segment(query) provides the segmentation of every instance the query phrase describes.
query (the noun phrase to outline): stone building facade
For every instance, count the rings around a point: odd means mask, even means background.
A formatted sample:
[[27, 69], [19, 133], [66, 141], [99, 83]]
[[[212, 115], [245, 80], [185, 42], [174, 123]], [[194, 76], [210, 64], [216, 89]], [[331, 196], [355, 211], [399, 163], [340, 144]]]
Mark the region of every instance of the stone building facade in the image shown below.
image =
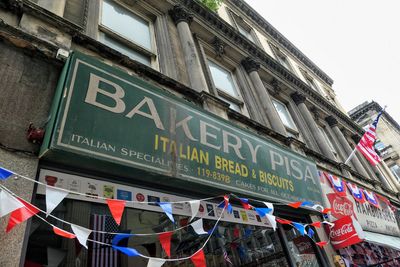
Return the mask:
[[[236, 176], [236, 184], [230, 187], [203, 180], [198, 177], [183, 179], [177, 164], [165, 171], [149, 171], [149, 166], [134, 167], [129, 160], [91, 153], [81, 154], [82, 148], [61, 149], [53, 138], [60, 133], [58, 129], [68, 92], [72, 92], [73, 64], [85, 62], [97, 70], [106, 70], [114, 75], [110, 80], [93, 76], [89, 83], [97, 81], [95, 96], [87, 95], [83, 102], [102, 108], [117, 114], [127, 112], [124, 116], [129, 118], [138, 115], [157, 121], [149, 104], [149, 109], [133, 108], [121, 100], [128, 98], [128, 91], [117, 97], [119, 78], [135, 82], [135, 88], [144, 87], [148, 93], [166, 100], [174, 111], [180, 108], [216, 122], [223, 126], [260, 141], [287, 155], [286, 159], [298, 158], [306, 162], [312, 162], [319, 171], [330, 173], [386, 197], [396, 206], [400, 206], [399, 187], [386, 173], [372, 168], [362, 156], [357, 155], [347, 165], [343, 163], [354, 148], [356, 139], [363, 135], [363, 129], [345, 114], [332, 88], [333, 80], [270, 24], [242, 0], [226, 0], [217, 12], [213, 12], [197, 1], [189, 0], [142, 1], [122, 0], [2, 0], [0, 4], [0, 111], [0, 157], [2, 166], [16, 173], [45, 182], [48, 176], [71, 182], [69, 189], [78, 184], [84, 184], [92, 188], [103, 186], [102, 196], [115, 196], [113, 190], [120, 185], [139, 190], [150, 190], [152, 195], [165, 194], [194, 199], [230, 192], [258, 200], [273, 201], [284, 204], [294, 197], [290, 192], [280, 197], [255, 192]], [[3, 252], [0, 257], [0, 266], [23, 266], [29, 264], [41, 266], [60, 259], [60, 266], [96, 266], [93, 247], [87, 251], [78, 249], [73, 243], [53, 237], [52, 231], [33, 219], [0, 236]], [[240, 230], [238, 246], [246, 249], [246, 258], [238, 251], [228, 251], [235, 265], [255, 266], [272, 262], [277, 266], [293, 266], [305, 260], [294, 252], [294, 245], [299, 238], [293, 230], [282, 226], [267, 235], [255, 226], [251, 230], [264, 233], [258, 238], [243, 239], [246, 224], [227, 222], [224, 226], [230, 241], [236, 228]], [[220, 156], [235, 151], [237, 162], [241, 162], [241, 141], [244, 145], [247, 141], [208, 123], [200, 122], [203, 147], [222, 150]], [[98, 216], [107, 212], [104, 203], [91, 203], [92, 199], [72, 199], [56, 210], [56, 215], [90, 228], [94, 217], [82, 216], [94, 213]], [[13, 179], [1, 183], [17, 195], [42, 207], [44, 203], [43, 189], [21, 178]], [[125, 226], [155, 231], [154, 221], [162, 222], [160, 212], [152, 212], [137, 208], [126, 211]], [[306, 223], [322, 220], [321, 213], [304, 209], [294, 209], [276, 207], [276, 215]], [[314, 266], [333, 266], [333, 256], [339, 253], [329, 245], [321, 249], [307, 241], [312, 251], [307, 258]], [[160, 246], [151, 238], [129, 242], [147, 256], [162, 256]], [[92, 127], [93, 134], [107, 135], [99, 129], [109, 122], [112, 126], [117, 120], [95, 117], [80, 121], [87, 114], [78, 112], [75, 118], [77, 124], [88, 124], [98, 119]], [[207, 260], [210, 266], [224, 266], [219, 238], [207, 248]], [[190, 134], [189, 123], [193, 115], [177, 123], [176, 113], [170, 112], [176, 124], [170, 131], [181, 130], [190, 141], [198, 141], [199, 137]], [[146, 266], [146, 260], [118, 256], [119, 266]], [[112, 128], [117, 136], [133, 121], [125, 121]], [[328, 240], [325, 230], [317, 229], [318, 240]], [[225, 143], [221, 145], [213, 143], [223, 131]], [[267, 249], [257, 252], [257, 247], [274, 245], [274, 254]], [[147, 141], [143, 139], [128, 140], [133, 147]], [[5, 229], [8, 217], [3, 217], [0, 222], [1, 229]], [[149, 129], [155, 125], [142, 124], [135, 129]], [[76, 92], [85, 89], [87, 84], [81, 80], [76, 80], [82, 83]], [[225, 178], [229, 168], [217, 174]], [[95, 150], [92, 138], [87, 144]], [[277, 162], [283, 165], [285, 160], [281, 157]], [[162, 182], [164, 176], [173, 179]], [[156, 123], [158, 130], [164, 127]], [[44, 140], [42, 130], [46, 131]]]

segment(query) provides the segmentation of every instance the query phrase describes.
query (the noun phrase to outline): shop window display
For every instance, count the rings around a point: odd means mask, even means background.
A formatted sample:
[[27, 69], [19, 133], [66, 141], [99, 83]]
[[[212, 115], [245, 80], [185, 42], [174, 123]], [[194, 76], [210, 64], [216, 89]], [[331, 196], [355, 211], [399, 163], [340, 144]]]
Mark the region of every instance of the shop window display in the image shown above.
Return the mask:
[[[207, 262], [207, 266], [231, 266], [223, 257], [225, 250], [233, 266], [259, 266], [272, 267], [277, 266], [282, 267], [289, 266], [277, 232], [264, 227], [220, 221], [212, 237], [204, 249]], [[147, 266], [147, 259], [139, 257], [128, 257], [109, 248], [88, 242], [88, 249], [83, 248], [76, 240], [70, 240], [54, 235], [52, 229], [37, 218], [33, 218], [28, 243], [26, 258], [26, 265], [31, 264], [59, 266], [143, 266]], [[162, 213], [130, 208], [125, 209], [120, 228], [116, 225], [106, 205], [76, 200], [65, 199], [56, 209], [53, 213], [54, 216], [87, 228], [110, 232], [123, 231], [129, 233], [156, 233], [173, 230], [189, 223], [189, 217], [185, 216], [174, 215], [175, 225]], [[171, 240], [171, 258], [179, 258], [191, 255], [206, 241], [207, 235], [198, 236], [190, 226], [174, 233]], [[160, 244], [157, 234], [149, 236], [134, 236], [119, 245], [132, 247], [145, 256], [168, 258]], [[110, 244], [113, 235], [92, 233], [89, 238]], [[190, 260], [167, 262], [162, 266], [193, 266]], [[204, 228], [207, 232], [215, 226], [215, 220], [204, 220]], [[38, 194], [35, 204], [44, 210], [46, 200]], [[70, 231], [69, 227], [49, 217], [48, 221], [61, 228]]]

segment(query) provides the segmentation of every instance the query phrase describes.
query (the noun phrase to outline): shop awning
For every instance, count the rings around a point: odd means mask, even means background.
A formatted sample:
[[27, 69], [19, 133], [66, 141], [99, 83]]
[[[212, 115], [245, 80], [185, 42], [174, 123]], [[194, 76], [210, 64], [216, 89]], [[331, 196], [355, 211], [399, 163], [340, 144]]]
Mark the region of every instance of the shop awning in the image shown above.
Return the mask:
[[377, 244], [383, 246], [385, 246], [390, 247], [394, 249], [400, 250], [400, 237], [396, 237], [387, 235], [364, 231], [365, 235], [365, 241]]

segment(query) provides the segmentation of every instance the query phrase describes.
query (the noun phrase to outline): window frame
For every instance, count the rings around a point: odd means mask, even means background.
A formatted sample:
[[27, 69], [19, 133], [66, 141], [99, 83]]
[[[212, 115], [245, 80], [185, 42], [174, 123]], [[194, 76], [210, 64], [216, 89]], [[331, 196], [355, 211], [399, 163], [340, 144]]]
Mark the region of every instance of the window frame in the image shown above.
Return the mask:
[[400, 170], [400, 166], [396, 163], [389, 167], [390, 170], [393, 175], [394, 176], [396, 177], [399, 183], [400, 183], [400, 174], [397, 174], [392, 168], [396, 167], [397, 166]]
[[[287, 105], [282, 101], [279, 100], [275, 98], [272, 98], [272, 102], [274, 106], [275, 110], [276, 110], [282, 123], [288, 132], [298, 138], [300, 135], [298, 128], [295, 122], [294, 121], [292, 116]], [[294, 126], [295, 128], [285, 125], [280, 115], [280, 114], [275, 106], [275, 103], [273, 102], [276, 102], [280, 104], [284, 107], [286, 111], [289, 116], [289, 119]]]
[[337, 151], [328, 134], [326, 130], [326, 126], [325, 125], [321, 125], [317, 124], [317, 126], [323, 136], [325, 140], [328, 144], [328, 145], [331, 150], [331, 151], [336, 158], [337, 159], [339, 159], [339, 155]]
[[[238, 15], [233, 11], [230, 8], [226, 7], [230, 18], [234, 27], [238, 30], [240, 34], [246, 37], [246, 39], [250, 41], [256, 45], [260, 47], [262, 47], [262, 46], [257, 36], [253, 27], [248, 23], [240, 16]], [[239, 29], [240, 28], [248, 33], [252, 38], [252, 40], [242, 33]]]
[[[137, 53], [138, 53], [150, 58], [150, 66], [154, 69], [158, 70], [159, 66], [158, 61], [157, 48], [155, 32], [154, 21], [149, 18], [133, 7], [119, 1], [118, 0], [100, 0], [99, 3], [98, 25], [97, 36], [97, 40], [103, 43], [100, 36], [100, 33], [107, 35], [112, 39]], [[108, 27], [102, 23], [103, 13], [103, 5], [104, 1], [107, 1], [124, 9], [128, 12], [142, 19], [147, 22], [149, 26], [150, 36], [151, 50], [137, 43], [133, 40], [123, 35]], [[111, 47], [112, 49], [116, 50], [132, 59], [138, 61], [130, 57], [124, 53], [116, 49]]]
[[[269, 41], [267, 39], [267, 42], [271, 48], [276, 60], [289, 71], [294, 72], [293, 66], [292, 65], [290, 61], [288, 56], [284, 53], [283, 53], [279, 47], [273, 44]], [[287, 66], [286, 68], [285, 64], [282, 64], [282, 61], [285, 61]]]
[[[217, 97], [221, 98], [223, 100], [228, 100], [229, 102], [233, 102], [233, 104], [235, 104], [239, 107], [240, 111], [238, 111], [230, 107], [229, 108], [229, 109], [234, 110], [247, 116], [248, 116], [247, 111], [243, 97], [242, 97], [240, 88], [237, 81], [234, 73], [220, 62], [206, 55], [205, 61], [206, 65], [206, 67], [210, 76], [210, 79], [215, 90]], [[220, 68], [228, 72], [230, 75], [232, 79], [234, 89], [236, 90], [237, 96], [232, 95], [224, 90], [217, 87], [214, 81], [214, 77], [213, 76], [210, 68], [209, 61], [216, 65]]]

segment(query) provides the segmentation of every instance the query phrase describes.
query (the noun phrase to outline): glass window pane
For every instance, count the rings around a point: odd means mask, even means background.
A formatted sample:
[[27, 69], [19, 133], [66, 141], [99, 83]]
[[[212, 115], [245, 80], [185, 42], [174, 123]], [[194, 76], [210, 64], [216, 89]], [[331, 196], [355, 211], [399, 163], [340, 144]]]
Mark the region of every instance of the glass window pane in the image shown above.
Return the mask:
[[247, 36], [245, 37], [254, 43], [255, 42], [253, 37], [250, 32], [246, 30], [241, 26], [238, 23], [238, 28], [239, 32], [245, 36]]
[[148, 66], [151, 66], [151, 58], [148, 56], [144, 55], [125, 45], [112, 38], [106, 34], [100, 32], [100, 41], [105, 44], [114, 49], [128, 56], [133, 59], [138, 61]]
[[320, 266], [317, 257], [314, 247], [309, 238], [303, 236], [296, 230], [290, 226], [285, 226], [284, 228], [288, 243], [289, 250], [293, 260], [295, 262], [295, 266], [308, 267], [316, 267]]
[[146, 48], [149, 50], [152, 50], [151, 43], [151, 37], [149, 23], [145, 20], [124, 8], [108, 0], [104, 0], [103, 3], [102, 16], [101, 23], [105, 26], [125, 37]]
[[376, 145], [374, 145], [377, 150], [383, 150], [385, 147], [384, 143], [380, 141], [379, 141], [374, 144]]
[[238, 95], [236, 88], [235, 88], [232, 76], [230, 72], [222, 68], [211, 61], [208, 61], [208, 63], [214, 83], [216, 87], [217, 88], [233, 96], [237, 97]]
[[286, 69], [291, 70], [288, 60], [285, 56], [278, 56], [280, 55], [277, 56], [279, 61]]
[[400, 183], [400, 167], [397, 165], [393, 165], [395, 166], [390, 167], [391, 170], [394, 175], [399, 181]]
[[285, 105], [277, 101], [273, 100], [273, 103], [284, 125], [292, 129], [296, 129], [296, 127]]

